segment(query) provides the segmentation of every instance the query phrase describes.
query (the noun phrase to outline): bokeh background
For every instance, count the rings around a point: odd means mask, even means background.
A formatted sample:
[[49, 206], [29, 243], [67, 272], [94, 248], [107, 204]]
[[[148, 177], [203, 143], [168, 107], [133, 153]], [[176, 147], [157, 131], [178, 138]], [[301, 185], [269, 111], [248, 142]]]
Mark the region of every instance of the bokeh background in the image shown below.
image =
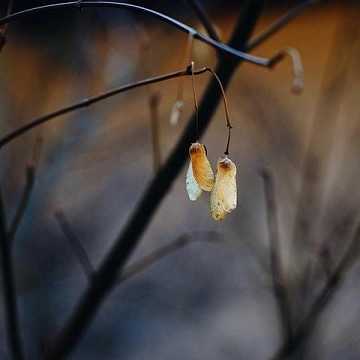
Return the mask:
[[[184, 235], [199, 240], [165, 259], [118, 287], [108, 299], [71, 359], [190, 359], [269, 359], [280, 343], [279, 328], [271, 285], [268, 255], [268, 238], [262, 181], [258, 174], [259, 164], [266, 164], [274, 171], [280, 211], [280, 233], [285, 257], [294, 236], [294, 220], [300, 205], [307, 228], [304, 239], [298, 236], [296, 247], [329, 240], [333, 254], [341, 250], [348, 233], [348, 217], [355, 213], [359, 203], [359, 144], [360, 34], [358, 1], [326, 1], [310, 8], [255, 51], [257, 55], [270, 56], [280, 49], [291, 45], [301, 52], [305, 70], [305, 89], [302, 95], [291, 94], [291, 65], [286, 60], [271, 71], [243, 63], [233, 78], [227, 93], [233, 126], [232, 157], [238, 167], [238, 208], [222, 222], [216, 223], [209, 217], [209, 197], [203, 195], [197, 203], [190, 202], [185, 191], [185, 168], [161, 206], [131, 261], [135, 261], [159, 246], [169, 243]], [[10, 220], [14, 214], [25, 183], [25, 171], [37, 138], [41, 135], [43, 142], [34, 190], [15, 244], [14, 252], [22, 331], [29, 359], [40, 359], [43, 345], [56, 334], [87, 284], [76, 257], [54, 218], [56, 209], [63, 210], [96, 267], [126, 222], [147, 184], [154, 174], [149, 99], [154, 93], [159, 96], [160, 147], [162, 160], [169, 154], [193, 110], [191, 79], [184, 79], [185, 108], [179, 124], [173, 127], [168, 121], [180, 81], [173, 80], [130, 91], [40, 127], [15, 141], [0, 152], [2, 187]], [[124, 10], [102, 9], [85, 9], [81, 11], [68, 10], [10, 24], [7, 44], [0, 55], [0, 114], [1, 134], [5, 134], [36, 117], [115, 86], [179, 69], [183, 61], [187, 37], [167, 25]], [[360, 313], [358, 271], [355, 267], [322, 317], [306, 354], [306, 359], [358, 359], [360, 355], [359, 323]], [[241, 5], [239, 1], [202, 1], [224, 41], [229, 37]], [[202, 30], [195, 15], [184, 1], [131, 1], [160, 11]], [[222, 153], [226, 137], [223, 108], [219, 107], [204, 140], [213, 164]], [[299, 1], [269, 1], [254, 33], [259, 32]], [[215, 66], [216, 51], [195, 40], [193, 52], [196, 66]], [[7, 359], [2, 305], [0, 311], [0, 359]], [[209, 79], [208, 74], [195, 78], [199, 99]], [[298, 269], [294, 258], [286, 257], [289, 277], [296, 277]], [[16, 10], [50, 2], [38, 1], [15, 1]], [[314, 185], [304, 188], [303, 171]]]

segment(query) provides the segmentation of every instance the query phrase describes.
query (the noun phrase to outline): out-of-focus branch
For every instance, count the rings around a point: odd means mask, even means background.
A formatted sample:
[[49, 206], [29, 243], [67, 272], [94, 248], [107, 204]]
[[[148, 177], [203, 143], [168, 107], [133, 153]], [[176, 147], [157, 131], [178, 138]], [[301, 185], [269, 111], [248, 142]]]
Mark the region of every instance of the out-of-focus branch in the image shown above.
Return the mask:
[[1, 256], [0, 263], [3, 279], [4, 311], [6, 326], [6, 334], [10, 352], [11, 352], [11, 359], [16, 360], [24, 360], [23, 350], [19, 326], [19, 319], [17, 307], [15, 280], [12, 257], [11, 245], [7, 238], [6, 219], [5, 210], [2, 195], [0, 189], [0, 250]]
[[151, 94], [149, 98], [150, 117], [151, 125], [152, 146], [153, 154], [153, 164], [154, 174], [158, 171], [161, 165], [161, 159], [160, 132], [160, 125], [159, 112], [160, 94], [156, 92]]
[[259, 35], [255, 35], [249, 42], [245, 50], [250, 51], [259, 45], [263, 43], [272, 36], [279, 31], [285, 27], [290, 22], [300, 15], [304, 11], [311, 6], [324, 0], [309, 0], [302, 3], [289, 10], [286, 14], [282, 16], [261, 33]]
[[282, 328], [282, 333], [284, 341], [291, 341], [293, 330], [291, 309], [291, 305], [288, 292], [287, 283], [284, 272], [281, 256], [281, 246], [279, 236], [278, 211], [273, 175], [271, 173], [268, 168], [261, 171], [261, 176], [263, 180], [268, 229], [270, 245], [270, 262], [273, 286], [274, 296], [276, 301]]
[[17, 209], [13, 220], [11, 224], [7, 234], [10, 245], [12, 245], [16, 236], [17, 231], [20, 225], [30, 201], [31, 195], [34, 187], [35, 181], [36, 172], [39, 160], [42, 144], [42, 138], [37, 138], [34, 146], [32, 159], [30, 164], [26, 167], [26, 183]]
[[[153, 216], [186, 162], [187, 158], [185, 155], [189, 145], [194, 139], [196, 131], [195, 114], [193, 114], [185, 130], [168, 159], [148, 186], [124, 228], [117, 237], [112, 247], [100, 265], [98, 270], [94, 276], [92, 284], [88, 286], [72, 313], [70, 317], [57, 337], [45, 357], [48, 360], [59, 360], [67, 357], [76, 346], [95, 316], [106, 297], [117, 282], [119, 271], [121, 271], [139, 243]], [[250, 36], [263, 7], [264, 0], [247, 0], [229, 44], [232, 47], [244, 48]], [[199, 136], [203, 134], [210, 123], [212, 117], [221, 99], [221, 94], [216, 80], [212, 79], [204, 93], [199, 109], [202, 115], [202, 120], [199, 125]], [[224, 58], [219, 61], [216, 71], [222, 82], [225, 90], [240, 61], [231, 58]]]
[[89, 282], [91, 282], [92, 277], [94, 273], [94, 269], [92, 265], [85, 249], [76, 235], [72, 229], [70, 224], [65, 215], [63, 211], [57, 210], [54, 215], [58, 223], [60, 228], [64, 234], [80, 264], [83, 271]]
[[189, 6], [193, 9], [199, 20], [201, 22], [209, 36], [213, 39], [219, 42], [221, 41], [214, 26], [213, 26], [211, 21], [208, 16], [208, 15], [202, 5], [196, 0], [186, 0]]
[[294, 335], [290, 341], [285, 342], [272, 359], [275, 360], [284, 360], [296, 352], [311, 334], [315, 327], [321, 315], [325, 310], [332, 299], [341, 286], [346, 274], [359, 257], [360, 239], [360, 224], [358, 224], [357, 228], [347, 248], [336, 266], [327, 280], [323, 288], [313, 303], [308, 314], [295, 332]]
[[[4, 24], [4, 25], [0, 27], [0, 52], [1, 52], [6, 43], [6, 34], [8, 26], [7, 25], [9, 24]], [[7, 12], [7, 16], [11, 14], [13, 7], [13, 0], [9, 0], [8, 3]]]

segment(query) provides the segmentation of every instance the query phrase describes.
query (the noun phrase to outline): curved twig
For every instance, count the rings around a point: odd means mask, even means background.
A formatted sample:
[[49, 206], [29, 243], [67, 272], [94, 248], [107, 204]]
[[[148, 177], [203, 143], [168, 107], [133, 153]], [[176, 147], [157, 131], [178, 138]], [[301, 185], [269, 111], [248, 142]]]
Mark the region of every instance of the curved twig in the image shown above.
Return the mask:
[[[125, 85], [111, 90], [101, 94], [81, 101], [71, 105], [35, 119], [29, 123], [11, 132], [7, 135], [0, 139], [0, 149], [10, 142], [32, 129], [53, 119], [72, 112], [79, 109], [84, 108], [103, 100], [126, 91], [139, 87], [183, 76], [191, 76], [191, 69], [187, 68], [187, 69], [174, 72], [150, 78]], [[207, 71], [206, 67], [194, 71], [194, 75], [198, 75]]]

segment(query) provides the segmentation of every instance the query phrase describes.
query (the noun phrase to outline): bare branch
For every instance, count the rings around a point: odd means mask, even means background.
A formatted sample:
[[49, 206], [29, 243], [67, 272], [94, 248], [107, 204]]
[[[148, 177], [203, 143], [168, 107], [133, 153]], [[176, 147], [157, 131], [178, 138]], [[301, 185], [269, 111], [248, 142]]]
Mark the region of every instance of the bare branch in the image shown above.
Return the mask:
[[80, 264], [83, 271], [90, 283], [94, 273], [94, 269], [92, 265], [85, 249], [82, 245], [81, 242], [75, 234], [70, 225], [63, 211], [59, 210], [55, 212], [55, 217], [61, 229], [69, 243]]
[[[0, 149], [13, 140], [34, 128], [60, 116], [70, 113], [79, 109], [84, 108], [121, 93], [139, 87], [163, 81], [179, 77], [191, 75], [191, 71], [188, 67], [187, 69], [149, 78], [122, 86], [93, 97], [78, 102], [71, 105], [35, 119], [29, 123], [17, 129], [0, 139]], [[194, 75], [198, 75], [207, 71], [207, 68], [202, 68], [194, 71]]]
[[6, 324], [6, 334], [11, 355], [12, 360], [20, 360], [24, 359], [23, 350], [19, 326], [19, 318], [17, 308], [17, 304], [14, 272], [11, 247], [7, 237], [5, 209], [0, 189], [0, 249], [1, 255], [0, 264], [2, 272], [3, 282], [4, 305], [5, 309], [4, 313]]
[[194, 11], [197, 16], [204, 27], [209, 36], [213, 39], [219, 42], [221, 41], [214, 26], [213, 26], [211, 21], [202, 5], [196, 0], [185, 0], [188, 4]]
[[41, 13], [47, 13], [59, 10], [59, 9], [70, 8], [76, 9], [90, 7], [103, 8], [107, 7], [116, 8], [122, 8], [142, 13], [148, 16], [156, 17], [159, 20], [173, 26], [179, 30], [188, 33], [193, 34], [193, 37], [213, 47], [218, 50], [235, 57], [239, 60], [246, 61], [264, 67], [269, 67], [274, 63], [274, 59], [263, 58], [249, 54], [217, 41], [200, 33], [193, 28], [178, 21], [164, 14], [147, 8], [131, 4], [108, 1], [95, 1], [73, 1], [62, 3], [53, 4], [36, 7], [17, 12], [0, 19], [0, 26], [7, 23], [23, 18], [35, 15]]
[[284, 274], [281, 256], [280, 240], [279, 239], [278, 210], [273, 177], [268, 169], [262, 169], [261, 176], [263, 180], [266, 204], [266, 208], [270, 247], [270, 261], [273, 285], [274, 296], [277, 304], [280, 320], [281, 321], [283, 338], [286, 341], [290, 341], [293, 332], [291, 306], [287, 286], [287, 282]]
[[249, 41], [245, 50], [250, 51], [255, 48], [259, 45], [263, 43], [273, 35], [282, 29], [290, 22], [300, 15], [304, 11], [311, 6], [324, 0], [310, 0], [303, 2], [291, 9], [284, 15], [277, 20], [272, 24], [264, 31], [258, 35], [254, 36], [254, 38]]
[[160, 135], [159, 107], [160, 97], [159, 93], [155, 93], [150, 95], [149, 102], [150, 111], [151, 129], [152, 140], [153, 158], [153, 164], [154, 174], [158, 171], [161, 165], [161, 158]]

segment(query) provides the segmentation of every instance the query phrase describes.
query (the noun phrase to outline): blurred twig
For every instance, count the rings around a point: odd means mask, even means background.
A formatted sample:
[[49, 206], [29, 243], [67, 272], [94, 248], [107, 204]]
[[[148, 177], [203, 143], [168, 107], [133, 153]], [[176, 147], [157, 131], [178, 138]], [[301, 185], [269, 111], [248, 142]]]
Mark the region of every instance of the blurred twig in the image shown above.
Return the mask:
[[160, 130], [159, 107], [160, 97], [159, 93], [153, 93], [149, 99], [150, 114], [151, 126], [152, 141], [153, 157], [153, 164], [154, 174], [158, 171], [161, 165], [161, 158], [160, 135]]
[[214, 26], [213, 26], [211, 21], [208, 16], [208, 15], [203, 7], [198, 0], [185, 0], [188, 4], [194, 11], [197, 16], [204, 27], [209, 36], [213, 39], [220, 42], [221, 41]]
[[267, 218], [270, 247], [270, 262], [274, 294], [278, 309], [280, 319], [282, 326], [282, 332], [284, 341], [291, 341], [293, 332], [291, 305], [288, 292], [287, 282], [285, 277], [281, 255], [281, 246], [279, 236], [278, 210], [273, 176], [268, 168], [261, 171], [261, 176], [263, 180], [265, 198]]
[[83, 271], [89, 282], [90, 282], [94, 273], [94, 269], [92, 265], [85, 249], [78, 238], [75, 234], [70, 225], [63, 211], [57, 210], [54, 215], [62, 231], [63, 232], [80, 264]]
[[290, 22], [301, 14], [305, 10], [311, 6], [324, 0], [309, 0], [302, 3], [289, 10], [286, 14], [282, 16], [269, 26], [268, 28], [258, 35], [256, 35], [249, 41], [245, 50], [249, 51], [263, 43], [277, 32], [282, 29]]
[[20, 202], [17, 209], [13, 220], [10, 226], [7, 234], [10, 247], [13, 243], [18, 229], [24, 216], [25, 212], [30, 201], [31, 195], [34, 187], [36, 172], [39, 160], [42, 143], [42, 139], [37, 137], [34, 147], [31, 163], [27, 166], [26, 171], [26, 182], [21, 198]]
[[28, 9], [14, 13], [0, 19], [0, 26], [20, 18], [30, 17], [40, 13], [46, 13], [66, 8], [80, 8], [93, 7], [102, 8], [106, 7], [117, 8], [122, 8], [142, 13], [148, 16], [155, 17], [160, 21], [164, 22], [173, 26], [179, 30], [193, 35], [193, 37], [226, 54], [234, 56], [239, 60], [250, 62], [256, 65], [270, 68], [277, 62], [276, 59], [270, 58], [264, 58], [248, 54], [243, 51], [238, 50], [232, 46], [227, 45], [217, 41], [200, 33], [195, 29], [159, 12], [141, 6], [125, 3], [121, 3], [110, 1], [100, 1], [94, 0], [92, 1], [72, 1], [41, 6]]
[[297, 329], [294, 334], [291, 340], [287, 342], [283, 345], [272, 359], [277, 360], [287, 359], [290, 356], [295, 353], [310, 336], [316, 325], [321, 315], [325, 310], [332, 299], [341, 286], [346, 274], [350, 269], [351, 267], [358, 259], [360, 243], [360, 224], [358, 224], [350, 243], [336, 266], [327, 280], [323, 288], [313, 303], [308, 314]]
[[19, 326], [19, 318], [17, 309], [17, 305], [15, 281], [14, 270], [13, 266], [11, 245], [7, 238], [6, 219], [5, 210], [2, 195], [0, 189], [0, 247], [1, 257], [0, 264], [2, 272], [3, 282], [4, 305], [5, 309], [4, 313], [6, 325], [6, 334], [11, 355], [12, 360], [20, 360], [24, 359], [23, 350]]
[[[0, 52], [1, 52], [6, 43], [6, 34], [8, 26], [8, 24], [4, 24], [4, 25], [0, 27]], [[7, 16], [9, 16], [11, 14], [13, 7], [14, 0], [9, 0], [8, 3], [7, 12]]]

